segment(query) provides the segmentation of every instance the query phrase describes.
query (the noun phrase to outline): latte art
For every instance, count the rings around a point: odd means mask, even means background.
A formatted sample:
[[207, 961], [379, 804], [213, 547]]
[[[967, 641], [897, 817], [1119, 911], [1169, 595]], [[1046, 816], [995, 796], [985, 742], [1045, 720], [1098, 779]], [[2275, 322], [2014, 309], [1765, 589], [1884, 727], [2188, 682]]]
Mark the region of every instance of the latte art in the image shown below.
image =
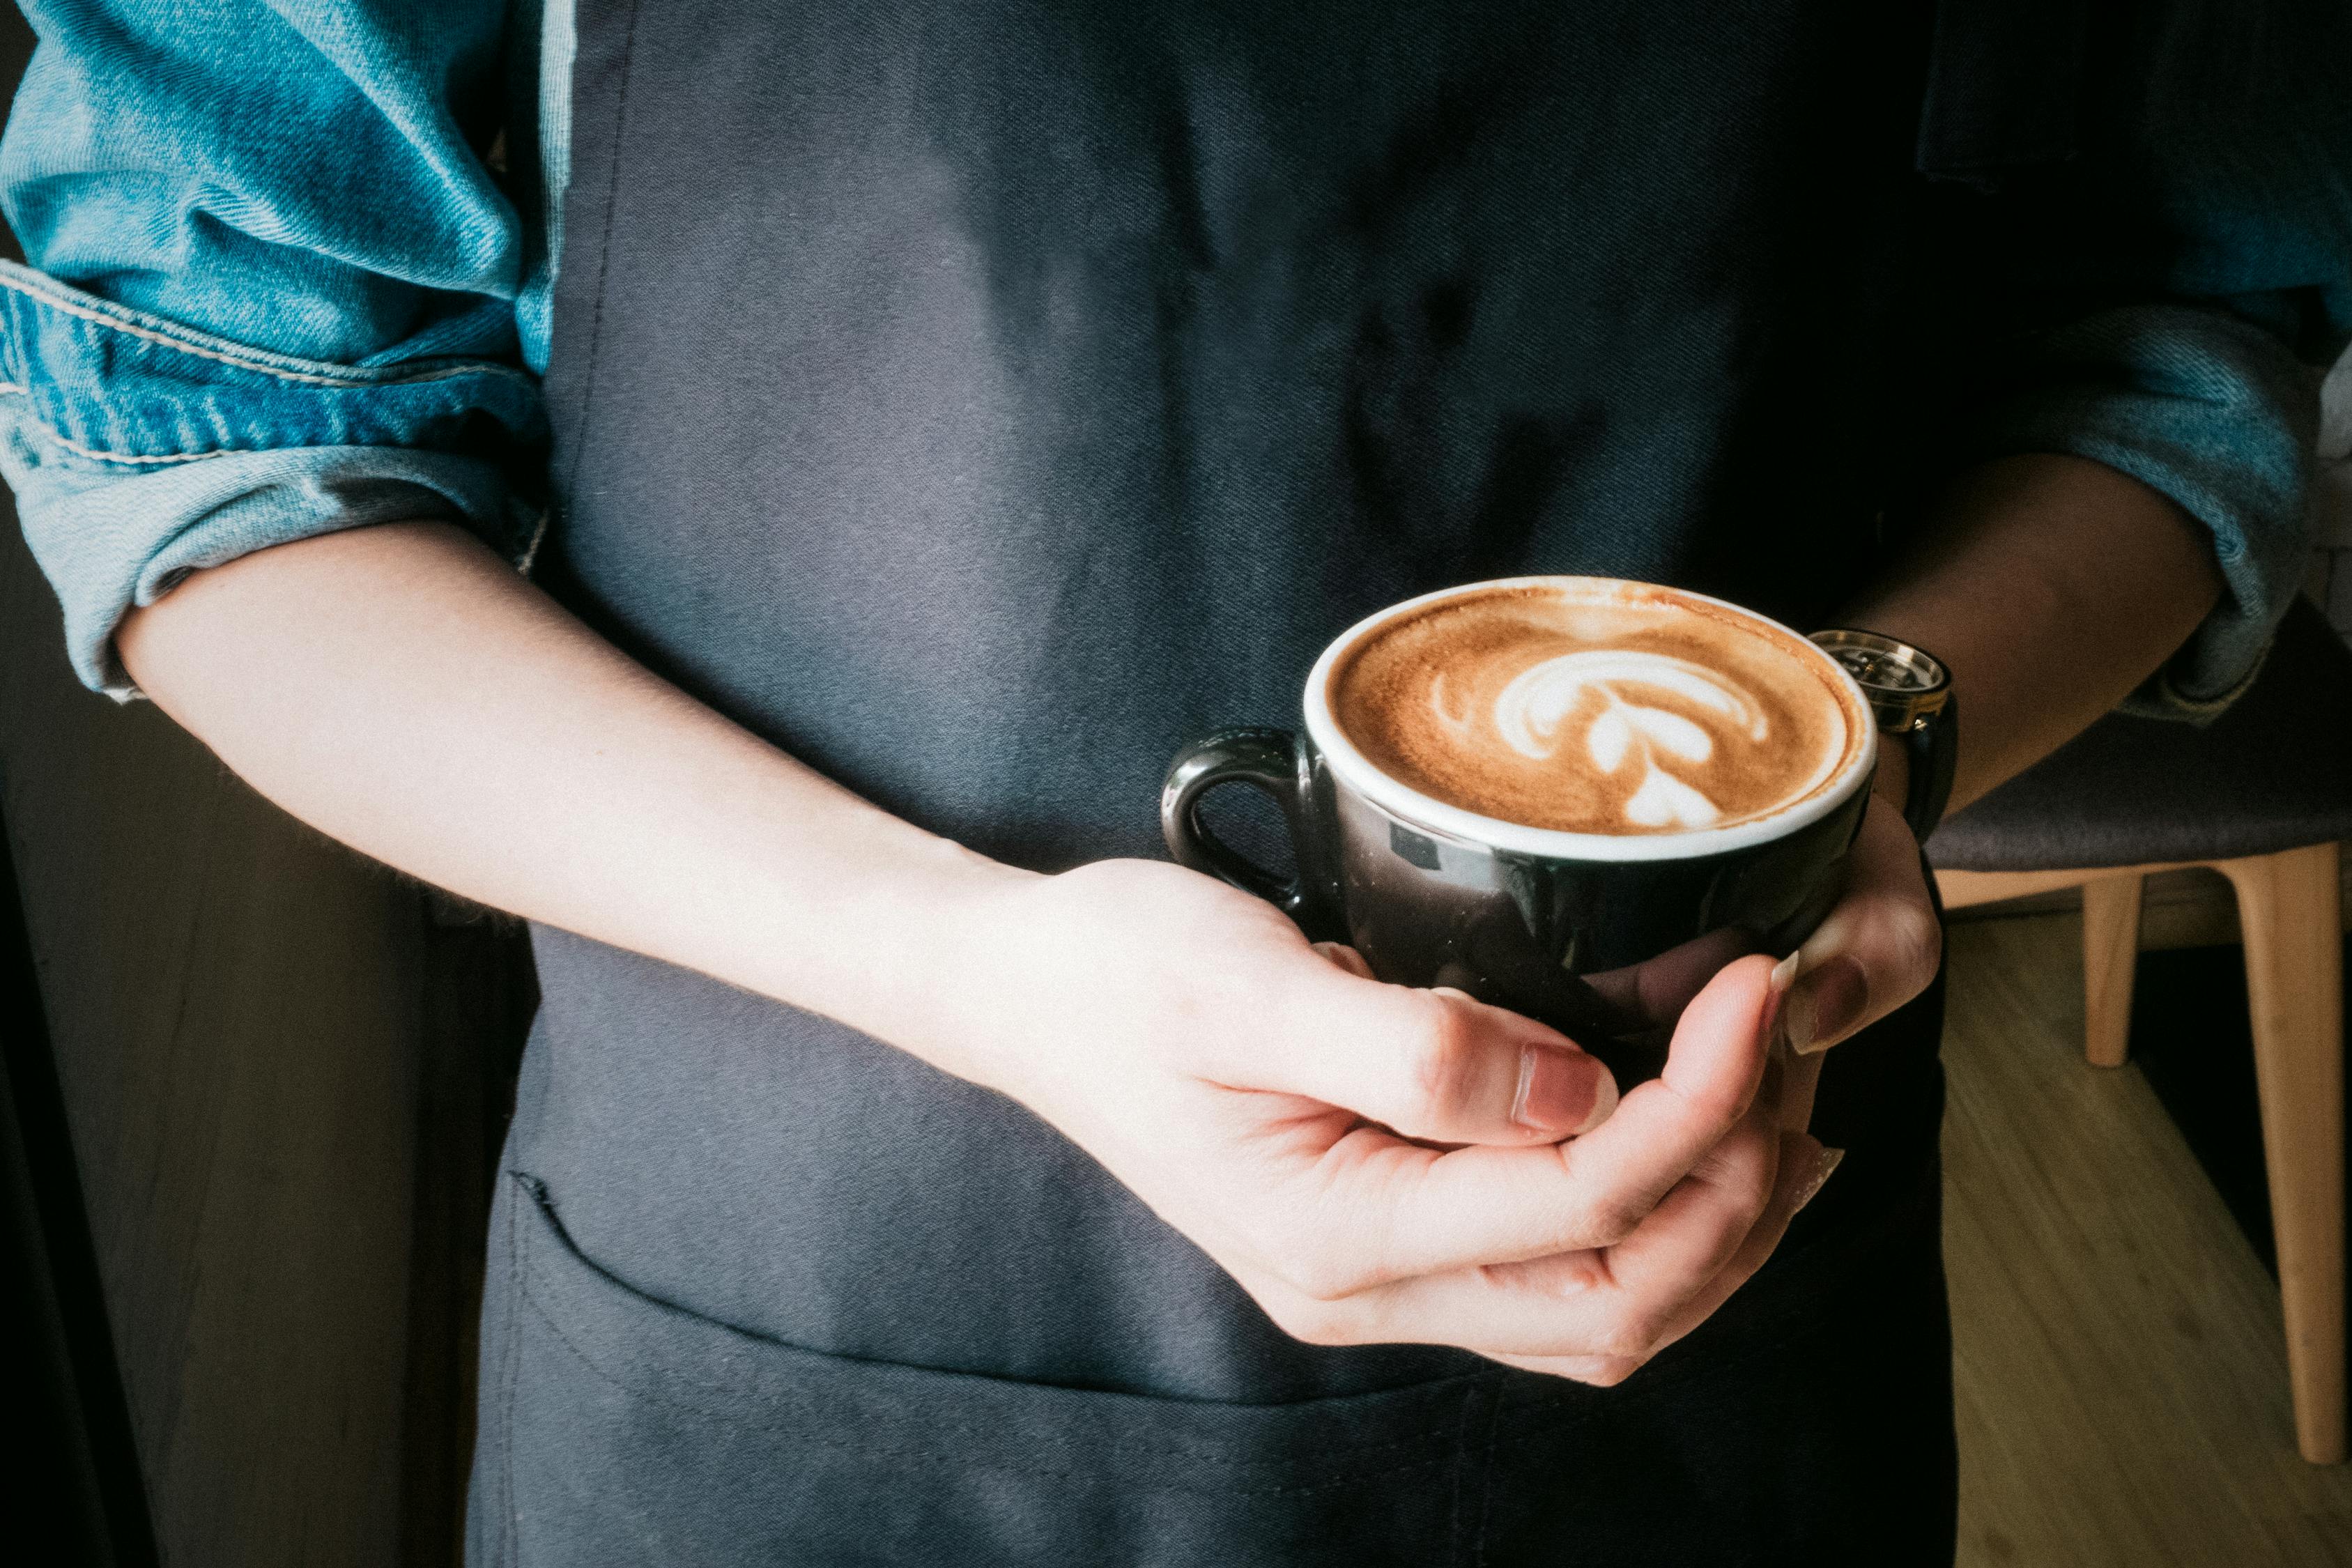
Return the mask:
[[[1490, 720], [1506, 742], [1522, 755], [1540, 762], [1556, 754], [1564, 725], [1581, 716], [1585, 758], [1602, 773], [1615, 774], [1631, 760], [1642, 770], [1640, 783], [1622, 805], [1624, 826], [1638, 828], [1707, 826], [1722, 819], [1722, 808], [1706, 794], [1678, 777], [1662, 759], [1703, 765], [1715, 758], [1718, 742], [1707, 723], [1671, 706], [1656, 706], [1656, 693], [1669, 696], [1718, 721], [1730, 744], [1764, 742], [1769, 735], [1769, 722], [1759, 701], [1711, 669], [1674, 656], [1627, 649], [1601, 649], [1562, 655], [1534, 665], [1512, 679], [1494, 700]], [[1432, 702], [1443, 720], [1467, 742], [1467, 719], [1457, 721], [1444, 712], [1443, 676], [1432, 683]]]
[[1829, 777], [1852, 744], [1843, 702], [1818, 656], [1776, 627], [1663, 590], [1620, 584], [1586, 599], [1570, 591], [1516, 587], [1444, 601], [1370, 637], [1333, 671], [1331, 702], [1342, 730], [1377, 767], [1437, 800], [1526, 826], [1613, 835], [1686, 831], [1746, 820], [1797, 798]]

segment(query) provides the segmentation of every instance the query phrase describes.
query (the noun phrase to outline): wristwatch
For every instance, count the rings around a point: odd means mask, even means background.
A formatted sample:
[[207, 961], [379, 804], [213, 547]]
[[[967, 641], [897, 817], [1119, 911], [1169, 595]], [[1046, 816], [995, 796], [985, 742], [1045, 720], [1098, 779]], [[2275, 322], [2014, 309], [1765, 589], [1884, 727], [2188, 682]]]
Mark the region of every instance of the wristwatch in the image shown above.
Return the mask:
[[1957, 754], [1957, 708], [1948, 666], [1925, 650], [1881, 634], [1850, 627], [1814, 631], [1811, 639], [1828, 652], [1856, 679], [1871, 706], [1882, 735], [1899, 741], [1908, 756], [1909, 771], [1904, 814], [1916, 838], [1924, 842], [1941, 818], [1952, 784]]

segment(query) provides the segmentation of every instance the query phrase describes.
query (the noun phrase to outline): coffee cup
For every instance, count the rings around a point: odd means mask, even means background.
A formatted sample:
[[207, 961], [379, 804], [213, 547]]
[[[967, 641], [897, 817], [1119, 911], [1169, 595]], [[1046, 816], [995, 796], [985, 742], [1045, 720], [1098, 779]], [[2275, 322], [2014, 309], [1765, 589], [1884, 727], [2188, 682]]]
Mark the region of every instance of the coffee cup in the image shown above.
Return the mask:
[[[1352, 944], [1382, 981], [1453, 988], [1547, 1022], [1601, 1056], [1625, 1079], [1654, 1074], [1681, 1008], [1721, 965], [1747, 953], [1792, 952], [1835, 902], [1867, 803], [1878, 742], [1869, 701], [1843, 666], [1801, 634], [1750, 610], [1686, 590], [1612, 579], [1545, 575], [1469, 584], [1412, 599], [1368, 617], [1330, 643], [1307, 677], [1302, 730], [1231, 729], [1183, 749], [1161, 793], [1162, 831], [1176, 859], [1280, 905], [1312, 938]], [[1257, 863], [1202, 823], [1203, 798], [1226, 784], [1260, 790], [1280, 807], [1296, 860], [1287, 872]]]

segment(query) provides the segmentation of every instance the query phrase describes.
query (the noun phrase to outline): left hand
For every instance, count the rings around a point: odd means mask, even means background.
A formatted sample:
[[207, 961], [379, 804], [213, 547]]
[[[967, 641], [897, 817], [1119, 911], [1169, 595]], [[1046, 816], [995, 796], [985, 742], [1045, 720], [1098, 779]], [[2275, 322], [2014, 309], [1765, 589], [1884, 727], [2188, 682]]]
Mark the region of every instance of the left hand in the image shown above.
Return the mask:
[[[1933, 981], [1941, 961], [1942, 931], [1927, 888], [1917, 842], [1887, 793], [1874, 794], [1851, 858], [1848, 889], [1810, 939], [1775, 973], [1774, 985], [1785, 985], [1776, 1026], [1789, 1048], [1776, 1048], [1757, 1108], [1774, 1116], [1785, 1137], [1807, 1129], [1825, 1050], [1913, 999]], [[1843, 1151], [1821, 1150], [1819, 1163], [1790, 1202], [1752, 1229], [1728, 1264], [1669, 1321], [1660, 1327], [1648, 1355], [1679, 1340], [1706, 1320], [1769, 1257], [1795, 1209], [1801, 1208], [1833, 1172]], [[1606, 1358], [1493, 1355], [1494, 1359], [1525, 1369], [1606, 1384], [1627, 1375], [1641, 1361]], [[1568, 1260], [1539, 1259], [1487, 1272], [1538, 1279]], [[1879, 784], [1898, 796], [1904, 781], [1899, 771]]]
[[[1873, 797], [1851, 858], [1848, 887], [1843, 898], [1775, 978], [1793, 980], [1780, 1009], [1780, 1028], [1788, 1046], [1780, 1125], [1801, 1131], [1809, 1121], [1823, 1052], [1917, 996], [1934, 980], [1942, 958], [1942, 932], [1928, 891], [1917, 843], [1885, 787]], [[1880, 781], [1899, 790], [1901, 778]]]
[[[1789, 1047], [1775, 1048], [1754, 1109], [1789, 1136], [1806, 1131], [1825, 1050], [1913, 999], [1931, 984], [1941, 963], [1942, 933], [1927, 885], [1917, 843], [1896, 805], [1906, 782], [1899, 766], [1883, 771], [1852, 854], [1846, 891], [1811, 938], [1774, 973], [1778, 1023], [1769, 1023]], [[1654, 1353], [1702, 1324], [1759, 1268], [1777, 1245], [1789, 1220], [1828, 1179], [1843, 1152], [1814, 1147], [1818, 1161], [1770, 1205], [1714, 1278], [1664, 1322], [1637, 1356], [1485, 1354], [1522, 1369], [1605, 1385], [1619, 1382]], [[1482, 1273], [1494, 1283], [1570, 1290], [1588, 1255], [1570, 1254], [1486, 1268]], [[1369, 979], [1369, 969], [1352, 950], [1326, 943], [1321, 950], [1337, 964]]]

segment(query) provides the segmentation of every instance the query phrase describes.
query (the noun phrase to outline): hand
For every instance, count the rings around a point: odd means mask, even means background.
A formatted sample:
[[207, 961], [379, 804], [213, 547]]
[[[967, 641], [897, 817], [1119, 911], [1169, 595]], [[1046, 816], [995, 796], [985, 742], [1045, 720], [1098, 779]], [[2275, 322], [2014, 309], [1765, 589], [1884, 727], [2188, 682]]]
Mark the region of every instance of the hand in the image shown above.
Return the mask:
[[1320, 954], [1273, 908], [1202, 876], [1157, 863], [1122, 860], [1003, 885], [966, 917], [948, 979], [960, 1010], [925, 1055], [1013, 1096], [1063, 1131], [1234, 1276], [1281, 1328], [1311, 1343], [1444, 1343], [1589, 1382], [1614, 1384], [1718, 1304], [1759, 1265], [1815, 1185], [1822, 1152], [1806, 1133], [1779, 1131], [1765, 1068], [1776, 1003], [1769, 959], [1755, 955], [1726, 967], [1685, 1011], [1663, 1077], [1619, 1097], [1606, 1068], [1555, 1031], [1457, 994], [1380, 984]]
[[1789, 962], [1784, 973], [1790, 984], [1780, 1026], [1791, 1053], [1782, 1106], [1784, 1128], [1808, 1125], [1822, 1058], [1822, 1053], [1916, 997], [1933, 981], [1942, 959], [1942, 931], [1930, 898], [1916, 841], [1889, 795], [1902, 789], [1903, 774], [1882, 775], [1851, 857], [1848, 886], [1843, 897]]

